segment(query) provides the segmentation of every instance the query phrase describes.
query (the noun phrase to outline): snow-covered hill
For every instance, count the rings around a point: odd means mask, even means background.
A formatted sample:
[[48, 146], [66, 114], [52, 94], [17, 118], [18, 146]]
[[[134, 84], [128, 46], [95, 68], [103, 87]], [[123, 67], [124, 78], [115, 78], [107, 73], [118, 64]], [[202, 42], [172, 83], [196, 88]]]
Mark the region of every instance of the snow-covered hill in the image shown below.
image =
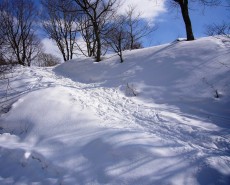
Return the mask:
[[229, 43], [223, 42], [219, 39], [213, 38], [203, 38], [192, 42], [181, 41], [150, 48], [124, 52], [124, 63], [119, 63], [119, 58], [114, 55], [105, 56], [103, 62], [95, 63], [93, 59], [83, 58], [69, 61], [54, 68], [26, 68], [20, 67], [16, 68], [13, 74], [9, 74], [10, 84], [3, 80], [0, 83], [1, 89], [0, 93], [1, 99], [0, 103], [6, 113], [2, 113], [0, 120], [1, 133], [0, 138], [0, 184], [146, 184], [191, 184], [195, 185], [220, 184], [230, 184], [230, 51]]

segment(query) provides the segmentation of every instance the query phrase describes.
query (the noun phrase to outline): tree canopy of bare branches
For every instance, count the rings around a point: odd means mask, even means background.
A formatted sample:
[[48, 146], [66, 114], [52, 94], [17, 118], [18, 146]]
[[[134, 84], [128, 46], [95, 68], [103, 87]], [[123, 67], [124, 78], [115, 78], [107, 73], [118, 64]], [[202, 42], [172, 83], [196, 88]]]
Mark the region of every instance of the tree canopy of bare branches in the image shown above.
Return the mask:
[[14, 59], [19, 64], [26, 66], [30, 66], [33, 59], [37, 55], [40, 43], [38, 39], [35, 34], [34, 24], [37, 19], [37, 10], [32, 0], [4, 0], [0, 2], [0, 10], [1, 24], [0, 28], [2, 33], [6, 36], [4, 37], [5, 41], [5, 46], [7, 45], [8, 54], [9, 55], [13, 55]]
[[226, 23], [227, 22], [223, 22], [220, 24], [214, 24], [208, 25], [206, 28], [206, 32], [205, 30], [206, 35], [213, 36], [225, 36], [225, 37], [230, 39], [230, 24]]
[[79, 17], [78, 22], [79, 27], [79, 31], [86, 46], [86, 52], [82, 46], [77, 43], [77, 49], [85, 56], [89, 57], [96, 56], [96, 52], [95, 54], [96, 48], [96, 43], [95, 36], [94, 32], [93, 27], [90, 20], [89, 20], [87, 16], [83, 16], [83, 15]]
[[126, 22], [127, 26], [128, 35], [129, 41], [129, 45], [126, 46], [126, 49], [131, 49], [129, 50], [137, 49], [142, 46], [140, 40], [144, 37], [148, 35], [152, 32], [156, 30], [158, 28], [155, 26], [149, 26], [149, 24], [145, 22], [141, 19], [141, 14], [140, 12], [136, 12], [136, 7], [132, 6], [129, 6], [127, 10], [125, 15], [127, 18]]
[[96, 57], [95, 55], [96, 59], [97, 62], [101, 61], [102, 47], [102, 39], [103, 31], [106, 25], [107, 21], [109, 21], [112, 16], [113, 16], [115, 9], [115, 5], [117, 4], [118, 0], [74, 0], [74, 2], [78, 5], [79, 9], [78, 9], [83, 15], [87, 17], [90, 22], [90, 23], [93, 28], [96, 44], [96, 52], [95, 50]]
[[77, 18], [78, 14], [75, 9], [74, 5], [71, 0], [42, 0], [43, 8], [43, 17], [42, 15], [43, 22], [43, 27], [48, 36], [55, 41], [63, 57], [63, 60], [66, 61], [72, 59], [74, 54], [74, 50], [76, 43], [76, 39], [78, 31], [77, 24]]
[[126, 50], [125, 49], [130, 43], [128, 37], [129, 39], [129, 33], [127, 30], [126, 24], [127, 20], [126, 17], [122, 16], [117, 16], [115, 20], [113, 22], [108, 31], [106, 36], [106, 40], [108, 44], [113, 50], [116, 54], [117, 53], [120, 58], [120, 59], [121, 64], [124, 60], [123, 59], [122, 51]]

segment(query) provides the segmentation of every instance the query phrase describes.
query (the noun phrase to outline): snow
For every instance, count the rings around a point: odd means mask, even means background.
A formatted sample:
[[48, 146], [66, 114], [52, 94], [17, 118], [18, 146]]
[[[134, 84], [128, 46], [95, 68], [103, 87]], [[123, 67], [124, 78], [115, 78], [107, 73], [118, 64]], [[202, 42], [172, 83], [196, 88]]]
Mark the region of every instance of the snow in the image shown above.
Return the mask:
[[[94, 62], [92, 58], [79, 58], [65, 63], [53, 68], [40, 68], [36, 67], [26, 68], [18, 66], [13, 73], [8, 75], [10, 83], [5, 80], [0, 81], [1, 88], [0, 92], [1, 100], [0, 104], [3, 109], [0, 119], [0, 184], [137, 184], [162, 184], [182, 185], [186, 184], [199, 185], [217, 184], [224, 185], [230, 184], [230, 90], [229, 83], [230, 79], [229, 46], [219, 39], [208, 37], [191, 42], [177, 41], [169, 44], [137, 50], [124, 52], [124, 63], [119, 63], [119, 58], [114, 55], [107, 55], [101, 63]], [[220, 94], [220, 98], [215, 98], [215, 89]]]

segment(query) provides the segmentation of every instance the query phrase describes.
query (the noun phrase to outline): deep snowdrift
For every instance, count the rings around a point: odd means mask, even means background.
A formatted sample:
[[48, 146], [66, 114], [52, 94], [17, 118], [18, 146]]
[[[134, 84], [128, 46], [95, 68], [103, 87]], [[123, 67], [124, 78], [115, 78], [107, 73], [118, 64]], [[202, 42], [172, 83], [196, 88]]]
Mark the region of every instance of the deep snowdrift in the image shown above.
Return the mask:
[[[165, 45], [133, 51], [125, 51], [124, 56], [124, 63], [120, 64], [117, 56], [106, 56], [102, 62], [96, 63], [91, 59], [78, 59], [67, 62], [55, 68], [28, 68], [18, 67], [10, 77], [10, 89], [5, 80], [0, 82], [1, 105], [10, 111], [1, 115], [0, 120], [1, 133], [0, 138], [0, 184], [138, 184], [173, 184], [177, 185], [191, 184], [195, 185], [220, 184], [226, 185], [230, 183], [230, 89], [229, 85], [230, 77], [230, 54], [228, 45], [219, 39], [211, 38], [203, 38], [192, 42], [176, 42]], [[14, 102], [9, 108], [6, 104]], [[217, 92], [220, 97], [215, 98]], [[5, 95], [7, 87], [7, 98]]]

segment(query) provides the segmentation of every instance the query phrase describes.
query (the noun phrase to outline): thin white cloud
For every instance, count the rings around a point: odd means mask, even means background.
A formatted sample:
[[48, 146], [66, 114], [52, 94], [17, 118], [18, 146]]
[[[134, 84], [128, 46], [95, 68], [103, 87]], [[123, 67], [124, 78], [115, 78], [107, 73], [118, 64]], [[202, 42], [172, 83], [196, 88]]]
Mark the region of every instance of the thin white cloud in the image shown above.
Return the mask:
[[49, 53], [54, 55], [60, 58], [61, 59], [62, 59], [62, 55], [61, 55], [59, 50], [57, 46], [54, 41], [50, 40], [52, 39], [45, 38], [40, 42], [42, 42], [44, 50], [45, 53]]
[[165, 4], [165, 0], [124, 0], [122, 1], [122, 5], [119, 9], [119, 13], [122, 14], [124, 14], [127, 10], [129, 6], [133, 6], [136, 7], [136, 11], [141, 13], [141, 18], [146, 19], [149, 21], [154, 21], [156, 17], [160, 15], [160, 14], [165, 12], [166, 10]]
[[[41, 40], [45, 54], [46, 53], [52, 54], [56, 56], [62, 60], [63, 60], [63, 57], [60, 52], [56, 44], [53, 40], [48, 38], [45, 38]], [[80, 35], [76, 40], [78, 44], [85, 53], [87, 53], [86, 50], [86, 45], [82, 37]], [[84, 55], [77, 49], [74, 51], [76, 55], [73, 56], [73, 58], [75, 58], [79, 56], [80, 56]]]

